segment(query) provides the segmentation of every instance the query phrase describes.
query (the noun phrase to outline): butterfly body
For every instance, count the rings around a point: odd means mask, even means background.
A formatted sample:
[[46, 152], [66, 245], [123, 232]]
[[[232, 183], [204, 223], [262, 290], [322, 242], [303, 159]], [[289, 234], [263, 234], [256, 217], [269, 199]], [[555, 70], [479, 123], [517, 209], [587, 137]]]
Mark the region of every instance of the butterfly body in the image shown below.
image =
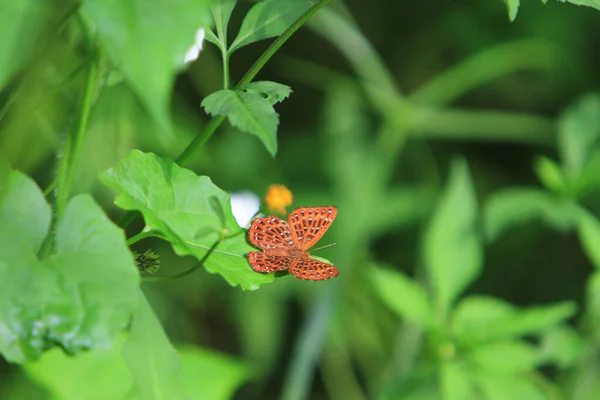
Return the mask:
[[311, 258], [308, 249], [314, 245], [325, 233], [337, 215], [337, 208], [333, 206], [326, 207], [307, 207], [295, 209], [288, 217], [288, 222], [273, 216], [265, 218], [258, 218], [253, 221], [249, 230], [248, 240], [263, 252], [249, 252], [248, 259], [251, 266], [256, 272], [273, 272], [288, 269], [290, 273], [300, 279], [313, 280], [325, 280], [336, 276], [340, 273], [334, 266]]

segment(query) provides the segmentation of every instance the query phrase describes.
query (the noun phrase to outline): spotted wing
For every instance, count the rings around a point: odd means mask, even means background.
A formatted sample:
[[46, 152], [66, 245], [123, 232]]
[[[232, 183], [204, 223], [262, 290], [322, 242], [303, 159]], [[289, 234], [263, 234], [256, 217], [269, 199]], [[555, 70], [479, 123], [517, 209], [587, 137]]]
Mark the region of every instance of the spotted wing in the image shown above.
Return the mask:
[[288, 249], [294, 247], [294, 242], [291, 231], [287, 222], [276, 217], [271, 216], [266, 218], [258, 218], [253, 221], [248, 232], [248, 239], [255, 246], [265, 250], [276, 248]]
[[337, 208], [334, 206], [328, 206], [326, 207], [307, 207], [295, 209], [288, 217], [288, 221], [296, 244], [300, 249], [307, 250], [319, 241], [333, 222], [337, 214]]
[[250, 264], [254, 271], [259, 272], [265, 272], [270, 273], [278, 271], [287, 269], [294, 266], [294, 264], [297, 259], [287, 256], [278, 256], [268, 255], [263, 252], [250, 252], [248, 255], [248, 260]]
[[318, 280], [324, 280], [338, 276], [339, 272], [337, 268], [330, 264], [324, 263], [311, 258], [301, 258], [290, 268], [289, 273], [300, 279], [317, 281]]

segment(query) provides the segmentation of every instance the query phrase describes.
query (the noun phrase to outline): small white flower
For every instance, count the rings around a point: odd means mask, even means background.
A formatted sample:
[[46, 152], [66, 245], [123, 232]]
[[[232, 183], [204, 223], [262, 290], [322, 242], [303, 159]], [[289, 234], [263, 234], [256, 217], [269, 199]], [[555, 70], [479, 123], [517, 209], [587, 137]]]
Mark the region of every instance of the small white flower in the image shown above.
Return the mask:
[[258, 211], [260, 207], [260, 198], [255, 193], [248, 191], [241, 191], [243, 192], [231, 193], [230, 195], [232, 212], [239, 226], [246, 228], [249, 227], [251, 219]]
[[189, 63], [197, 59], [201, 50], [202, 50], [203, 41], [205, 37], [205, 31], [203, 28], [199, 28], [195, 35], [195, 42], [188, 50], [186, 54], [184, 59], [184, 63]]

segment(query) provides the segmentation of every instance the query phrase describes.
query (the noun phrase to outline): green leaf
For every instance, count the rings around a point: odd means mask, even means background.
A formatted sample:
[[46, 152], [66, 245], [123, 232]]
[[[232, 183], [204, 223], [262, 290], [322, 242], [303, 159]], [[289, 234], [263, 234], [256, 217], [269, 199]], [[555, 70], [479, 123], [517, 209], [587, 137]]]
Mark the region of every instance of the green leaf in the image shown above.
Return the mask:
[[515, 20], [517, 15], [519, 6], [520, 4], [520, 0], [504, 0], [504, 1], [506, 5], [507, 6], [509, 19], [511, 22]]
[[237, 389], [250, 375], [249, 367], [239, 361], [232, 358], [216, 352], [188, 345], [186, 346], [178, 347], [182, 365], [182, 371], [181, 376], [185, 391], [190, 399], [217, 400], [225, 400], [232, 399]]
[[536, 189], [526, 188], [514, 188], [496, 192], [488, 198], [484, 206], [484, 223], [487, 240], [491, 242], [496, 239], [503, 233], [511, 228], [525, 224], [535, 220], [540, 220], [558, 230], [563, 231], [571, 229], [577, 224], [578, 216], [578, 205], [571, 200], [557, 197], [547, 192]]
[[592, 263], [600, 271], [600, 221], [593, 215], [583, 208], [580, 208], [579, 217], [579, 226], [578, 233], [584, 249]]
[[566, 110], [560, 118], [558, 130], [558, 143], [562, 158], [564, 171], [567, 177], [572, 180], [578, 178], [588, 159], [589, 154], [595, 147], [600, 136], [600, 95], [596, 94], [587, 94], [581, 98]]
[[[587, 6], [600, 10], [600, 0], [566, 0], [571, 3], [577, 5], [582, 6], [580, 5]], [[560, 1], [566, 1], [562, 0]]]
[[247, 14], [244, 19], [238, 35], [230, 47], [229, 52], [232, 53], [238, 49], [250, 43], [277, 36], [284, 32], [299, 17], [310, 8], [312, 2], [308, 0], [267, 0], [254, 5]]
[[72, 357], [67, 355], [57, 347], [45, 353], [38, 361], [23, 365], [24, 370], [29, 378], [50, 392], [55, 398], [63, 400], [78, 400], [83, 399], [90, 400], [123, 399], [131, 388], [131, 376], [121, 354], [121, 344], [122, 340], [118, 340], [112, 348], [105, 350], [95, 350]]
[[[119, 192], [115, 201], [118, 206], [127, 210], [138, 210], [143, 214], [147, 226], [153, 230], [158, 231], [168, 240], [179, 255], [192, 255], [200, 260], [209, 249], [223, 234], [230, 235], [241, 230], [232, 214], [229, 195], [218, 187], [206, 176], [198, 176], [191, 171], [180, 167], [170, 159], [159, 157], [153, 154], [134, 150], [122, 161], [114, 167], [101, 174], [100, 178], [103, 183]], [[274, 276], [254, 272], [247, 262], [246, 253], [256, 250], [245, 242], [245, 233], [223, 239], [204, 264], [207, 271], [220, 274], [233, 286], [239, 285], [244, 289], [255, 290], [262, 283], [272, 282]], [[225, 229], [223, 229], [222, 216], [214, 207], [215, 198], [219, 203], [225, 218]]]
[[559, 166], [552, 160], [546, 157], [539, 157], [536, 162], [535, 169], [538, 176], [543, 185], [551, 191], [560, 194], [567, 192], [567, 183], [563, 174]]
[[540, 361], [540, 352], [533, 346], [521, 341], [512, 340], [489, 343], [470, 350], [467, 354], [467, 358], [476, 365], [476, 369], [482, 368], [491, 372], [505, 374], [514, 374], [530, 372], [536, 368]]
[[491, 297], [477, 296], [472, 296], [460, 301], [452, 317], [452, 329], [455, 335], [460, 341], [469, 345], [494, 339], [502, 339], [516, 337], [523, 335], [540, 333], [574, 315], [576, 311], [576, 306], [574, 302], [564, 302], [546, 306], [539, 306], [520, 309], [506, 302]]
[[472, 374], [470, 370], [466, 367], [465, 363], [454, 361], [450, 361], [442, 364], [441, 369], [441, 390], [442, 394], [441, 398], [444, 400], [461, 400], [473, 398], [474, 391]]
[[172, 139], [171, 123], [169, 113], [172, 86], [176, 74], [183, 66], [186, 53], [195, 40], [195, 32], [201, 27], [208, 27], [210, 23], [210, 0], [181, 0], [174, 2], [167, 0], [90, 0], [82, 3], [81, 11], [99, 37], [115, 65], [119, 66], [132, 88], [157, 122], [164, 134], [163, 139]]
[[282, 101], [290, 95], [292, 91], [290, 87], [276, 82], [266, 81], [256, 81], [243, 85], [240, 89], [252, 93], [257, 93], [266, 96], [269, 101], [272, 105]]
[[269, 152], [274, 156], [277, 151], [277, 140], [276, 135], [279, 122], [278, 116], [269, 100], [258, 94], [245, 92], [237, 92], [230, 90], [220, 90], [206, 97], [201, 104], [205, 109], [206, 112], [214, 116], [219, 115], [227, 116], [231, 125], [245, 132], [254, 134], [261, 140]]
[[541, 356], [545, 363], [554, 363], [562, 369], [566, 369], [574, 367], [586, 350], [584, 341], [577, 331], [567, 325], [559, 325], [545, 332], [542, 337], [541, 344], [542, 355]]
[[585, 317], [589, 324], [592, 332], [588, 335], [594, 337], [597, 341], [600, 337], [600, 272], [595, 271], [588, 279], [586, 290], [586, 312]]
[[226, 39], [228, 26], [232, 11], [235, 7], [237, 0], [214, 0], [214, 3], [211, 8], [212, 13], [219, 38], [207, 35], [207, 39], [220, 47], [223, 52], [227, 50], [226, 45], [227, 47]]
[[22, 0], [18, 1], [8, 1], [2, 2], [0, 16], [0, 57], [0, 91], [12, 77], [23, 65], [31, 56], [35, 50], [37, 41], [46, 23], [52, 15], [52, 7], [50, 3], [33, 0]]
[[476, 371], [475, 378], [478, 386], [484, 395], [482, 398], [489, 400], [523, 399], [532, 400], [548, 400], [548, 396], [545, 395], [543, 391], [534, 384], [526, 379], [512, 375], [494, 374], [487, 371]]
[[438, 305], [445, 316], [453, 301], [477, 276], [482, 266], [482, 246], [477, 227], [477, 208], [475, 196], [466, 163], [463, 159], [452, 162], [450, 180], [430, 223], [425, 238], [425, 261]]
[[133, 379], [133, 389], [128, 399], [133, 400], [187, 400], [181, 380], [181, 362], [177, 353], [171, 344], [146, 298], [142, 295], [142, 299], [138, 308], [133, 317], [130, 333], [122, 348], [123, 358], [128, 367]]
[[408, 319], [421, 325], [426, 327], [431, 325], [433, 318], [432, 309], [425, 289], [420, 285], [400, 272], [382, 269], [383, 268], [374, 268], [370, 274], [370, 278], [374, 285], [379, 296], [386, 306], [396, 313], [399, 317]]
[[0, 334], [0, 350], [8, 361], [17, 362], [37, 359], [45, 349], [59, 344], [68, 353], [77, 353], [83, 350], [109, 347], [116, 335], [127, 323], [137, 303], [137, 288], [139, 276], [121, 230], [112, 224], [89, 195], [78, 195], [70, 201], [56, 226], [54, 236], [55, 252], [41, 259], [36, 256], [49, 231], [51, 212], [40, 190], [30, 178], [18, 172], [13, 172], [4, 186], [4, 192], [0, 194], [0, 263]]

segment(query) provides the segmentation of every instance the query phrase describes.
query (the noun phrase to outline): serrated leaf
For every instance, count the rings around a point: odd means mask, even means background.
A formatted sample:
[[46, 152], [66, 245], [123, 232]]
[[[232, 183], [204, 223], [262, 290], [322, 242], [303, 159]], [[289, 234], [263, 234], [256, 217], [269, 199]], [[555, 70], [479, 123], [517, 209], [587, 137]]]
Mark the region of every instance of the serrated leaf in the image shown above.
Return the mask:
[[52, 16], [52, 6], [47, 2], [41, 2], [34, 0], [22, 0], [18, 1], [7, 1], [2, 3], [0, 15], [0, 56], [0, 91], [11, 78], [31, 56], [35, 50], [36, 43], [47, 22]]
[[495, 193], [488, 198], [484, 205], [484, 224], [487, 240], [491, 242], [510, 229], [539, 219], [557, 230], [564, 231], [571, 229], [576, 226], [578, 219], [578, 206], [573, 200], [557, 197], [545, 191], [529, 188], [514, 188], [500, 191]]
[[431, 325], [433, 318], [432, 308], [424, 288], [416, 282], [399, 272], [376, 268], [371, 271], [370, 278], [375, 287], [377, 293], [386, 306], [394, 312], [401, 318], [406, 318], [423, 326], [427, 327]]
[[580, 208], [579, 217], [579, 227], [578, 231], [581, 242], [585, 251], [593, 265], [600, 271], [600, 221], [593, 215], [583, 208]]
[[30, 178], [18, 172], [12, 172], [0, 196], [0, 249], [0, 283], [0, 350], [8, 361], [17, 362], [37, 359], [45, 349], [59, 344], [68, 353], [77, 353], [84, 350], [109, 347], [120, 329], [124, 328], [137, 304], [137, 290], [139, 276], [121, 230], [112, 224], [89, 195], [77, 195], [68, 204], [61, 219], [57, 223], [54, 235], [55, 252], [41, 259], [36, 255], [49, 230], [51, 212], [40, 190]]
[[181, 361], [176, 350], [171, 344], [146, 298], [142, 294], [143, 298], [133, 318], [129, 335], [122, 348], [123, 358], [128, 367], [133, 379], [133, 388], [127, 400], [187, 400], [181, 379]]
[[180, 357], [182, 366], [181, 377], [185, 391], [190, 399], [223, 400], [232, 399], [237, 389], [251, 374], [248, 366], [233, 358], [217, 352], [199, 348], [199, 347], [189, 345], [177, 347]]
[[477, 227], [477, 206], [475, 196], [467, 166], [464, 160], [457, 160], [452, 163], [450, 180], [428, 227], [425, 239], [425, 261], [438, 307], [442, 313], [446, 314], [454, 301], [460, 294], [478, 275], [482, 266], [482, 246]]
[[195, 33], [199, 27], [208, 27], [210, 23], [210, 15], [209, 0], [181, 0], [174, 2], [167, 0], [91, 0], [83, 2], [80, 10], [93, 29], [97, 33], [113, 62], [123, 73], [131, 86], [160, 127], [164, 135], [162, 139], [172, 138], [169, 110], [173, 81], [178, 70], [183, 67], [186, 53], [195, 40]]
[[312, 2], [308, 0], [267, 0], [254, 5], [247, 14], [243, 21], [239, 32], [236, 38], [230, 47], [229, 52], [232, 53], [241, 47], [254, 42], [272, 37], [278, 36], [282, 33], [299, 17], [310, 8]]
[[291, 94], [292, 90], [289, 86], [281, 84], [276, 82], [266, 81], [255, 81], [242, 86], [241, 90], [257, 93], [266, 96], [270, 103], [274, 105], [275, 104], [282, 101], [286, 98]]
[[269, 101], [257, 93], [237, 92], [230, 90], [220, 90], [206, 97], [202, 102], [202, 107], [204, 107], [206, 112], [214, 116], [219, 115], [227, 116], [231, 125], [245, 132], [254, 134], [261, 140], [269, 152], [274, 156], [277, 151], [277, 127], [279, 123], [279, 118], [272, 105]]
[[520, 309], [508, 303], [492, 297], [472, 296], [460, 301], [452, 317], [452, 329], [454, 334], [460, 341], [470, 345], [494, 339], [502, 339], [516, 337], [523, 335], [540, 333], [572, 316], [576, 311], [576, 305], [572, 302], [564, 302], [546, 306], [539, 306]]
[[517, 15], [519, 6], [520, 4], [520, 0], [504, 0], [505, 3], [507, 7], [509, 19], [511, 22], [515, 20]]
[[481, 368], [495, 373], [508, 374], [512, 374], [525, 373], [534, 370], [541, 360], [539, 351], [533, 346], [521, 341], [511, 340], [513, 341], [501, 341], [485, 344], [472, 349], [467, 354], [467, 358], [476, 365], [477, 369]]
[[[600, 0], [566, 0], [567, 1], [570, 3], [581, 6], [581, 5], [591, 7], [600, 10]], [[565, 0], [561, 0], [561, 1], [565, 1]]]
[[[161, 233], [172, 245], [175, 251], [180, 255], [192, 255], [198, 259], [202, 258], [223, 233], [230, 235], [241, 230], [232, 214], [229, 195], [218, 187], [206, 176], [198, 176], [191, 171], [180, 167], [170, 159], [159, 157], [153, 154], [134, 150], [122, 161], [114, 167], [101, 174], [100, 178], [103, 183], [119, 192], [115, 201], [118, 206], [127, 210], [138, 210], [143, 214], [147, 226]], [[274, 276], [254, 272], [247, 262], [246, 254], [255, 249], [245, 242], [245, 233], [223, 239], [204, 264], [207, 271], [220, 274], [233, 286], [240, 285], [243, 289], [252, 290], [257, 289], [260, 284], [271, 282]], [[225, 233], [222, 227], [221, 215], [213, 209], [216, 198], [225, 216]]]
[[579, 176], [587, 161], [590, 153], [596, 146], [600, 137], [600, 95], [596, 94], [589, 94], [582, 97], [565, 111], [560, 118], [558, 130], [558, 143], [566, 176], [573, 181]]

